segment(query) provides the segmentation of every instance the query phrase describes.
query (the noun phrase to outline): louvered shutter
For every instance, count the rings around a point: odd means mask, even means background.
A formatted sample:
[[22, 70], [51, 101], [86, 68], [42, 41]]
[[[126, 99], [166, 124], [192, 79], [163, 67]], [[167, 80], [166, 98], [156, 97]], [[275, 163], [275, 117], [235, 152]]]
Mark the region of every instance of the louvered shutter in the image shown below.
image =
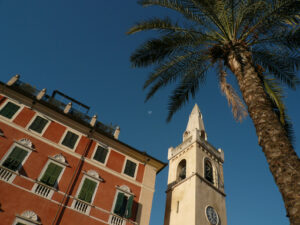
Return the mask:
[[1, 115], [9, 119], [11, 119], [16, 112], [17, 112], [20, 107], [20, 106], [14, 104], [10, 102], [9, 102], [1, 109], [0, 114]]
[[78, 138], [78, 135], [75, 134], [69, 131], [68, 131], [62, 143], [64, 145], [70, 148], [73, 148]]
[[125, 196], [124, 194], [120, 192], [121, 193], [118, 193], [117, 199], [114, 210], [114, 213], [118, 215], [122, 216], [122, 210], [123, 212], [122, 208]]
[[85, 179], [80, 191], [78, 198], [81, 200], [85, 201], [89, 203], [91, 203], [93, 195], [97, 185], [97, 183], [91, 180], [87, 179]]
[[126, 218], [131, 218], [132, 212], [132, 208], [134, 196], [130, 196], [127, 202], [126, 210], [125, 215]]
[[39, 116], [37, 116], [34, 121], [30, 126], [29, 129], [33, 130], [39, 133], [41, 133], [43, 129], [48, 122], [47, 120]]
[[50, 163], [47, 168], [42, 178], [41, 177], [41, 182], [42, 182], [48, 185], [53, 187], [55, 184], [62, 170], [62, 167], [57, 165], [53, 163]]
[[108, 152], [108, 149], [101, 147], [103, 146], [98, 146], [98, 147], [94, 156], [94, 159], [102, 163], [104, 163]]
[[19, 167], [21, 163], [22, 163], [24, 159], [27, 155], [28, 153], [27, 151], [22, 149], [18, 147], [15, 147], [4, 162], [3, 165], [5, 167], [14, 171], [16, 171]]

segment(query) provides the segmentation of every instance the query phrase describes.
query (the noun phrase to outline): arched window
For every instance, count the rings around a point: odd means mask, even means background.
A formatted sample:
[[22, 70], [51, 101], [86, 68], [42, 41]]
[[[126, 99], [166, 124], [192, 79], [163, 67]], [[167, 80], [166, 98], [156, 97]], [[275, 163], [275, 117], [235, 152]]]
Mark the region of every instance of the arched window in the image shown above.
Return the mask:
[[213, 168], [211, 162], [207, 159], [205, 159], [204, 165], [205, 163], [204, 171], [205, 179], [212, 183], [214, 183], [213, 172]]
[[178, 165], [177, 170], [177, 181], [180, 181], [186, 178], [186, 161], [184, 158], [183, 161], [182, 159]]

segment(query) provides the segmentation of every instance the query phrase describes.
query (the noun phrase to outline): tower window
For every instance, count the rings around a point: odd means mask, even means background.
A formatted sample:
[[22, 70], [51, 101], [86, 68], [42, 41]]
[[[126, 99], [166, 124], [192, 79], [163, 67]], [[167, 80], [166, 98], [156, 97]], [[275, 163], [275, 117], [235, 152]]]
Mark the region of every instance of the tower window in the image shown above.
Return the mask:
[[205, 165], [204, 172], [206, 181], [207, 180], [213, 184], [214, 183], [213, 178], [213, 168], [211, 163], [207, 158], [205, 161]]
[[178, 165], [177, 172], [177, 181], [180, 181], [186, 178], [186, 161], [184, 158], [183, 161], [182, 159]]

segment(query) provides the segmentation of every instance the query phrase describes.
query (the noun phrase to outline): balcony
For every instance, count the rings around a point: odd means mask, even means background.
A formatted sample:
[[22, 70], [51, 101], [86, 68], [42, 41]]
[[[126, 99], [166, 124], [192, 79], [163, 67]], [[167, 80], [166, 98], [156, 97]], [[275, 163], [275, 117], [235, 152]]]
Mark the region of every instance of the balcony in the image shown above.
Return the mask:
[[110, 216], [110, 219], [109, 224], [112, 225], [125, 225], [126, 223], [125, 219], [124, 219], [121, 217], [117, 215], [113, 214]]
[[12, 182], [12, 181], [15, 177], [16, 176], [15, 172], [12, 171], [2, 166], [0, 166], [0, 179], [8, 182]]
[[46, 185], [39, 182], [38, 182], [34, 184], [33, 188], [33, 192], [36, 194], [48, 199], [51, 199], [53, 195], [55, 189], [51, 187]]
[[85, 214], [89, 215], [91, 207], [91, 205], [86, 202], [83, 201], [76, 198], [75, 197], [72, 203], [72, 208], [77, 211], [82, 213]]

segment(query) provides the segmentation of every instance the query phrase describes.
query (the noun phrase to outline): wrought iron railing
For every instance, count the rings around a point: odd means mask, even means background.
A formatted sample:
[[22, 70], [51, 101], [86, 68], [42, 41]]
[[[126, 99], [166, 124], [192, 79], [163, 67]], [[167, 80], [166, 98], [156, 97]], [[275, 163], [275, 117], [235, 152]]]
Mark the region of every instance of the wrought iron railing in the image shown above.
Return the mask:
[[[67, 113], [70, 115], [75, 119], [79, 120], [85, 123], [86, 124], [90, 124], [90, 122], [92, 118], [92, 116], [88, 115], [88, 112], [83, 112], [80, 107], [80, 106], [77, 101], [73, 99], [73, 100], [77, 102], [73, 102], [71, 110]], [[40, 92], [40, 90], [33, 86], [27, 83], [21, 82], [23, 81], [17, 80], [12, 86], [12, 88], [16, 89], [21, 92], [33, 98], [35, 98]], [[45, 94], [40, 100], [49, 104], [57, 110], [61, 112], [63, 112], [65, 108], [68, 103], [65, 103], [56, 98], [56, 95], [48, 96], [50, 95]], [[116, 129], [116, 126], [108, 125], [106, 125], [98, 121], [97, 121], [95, 125], [95, 129], [107, 133], [111, 135], [113, 135]], [[58, 96], [63, 98], [62, 95], [58, 95]], [[53, 92], [57, 92], [59, 91], [55, 91]]]

